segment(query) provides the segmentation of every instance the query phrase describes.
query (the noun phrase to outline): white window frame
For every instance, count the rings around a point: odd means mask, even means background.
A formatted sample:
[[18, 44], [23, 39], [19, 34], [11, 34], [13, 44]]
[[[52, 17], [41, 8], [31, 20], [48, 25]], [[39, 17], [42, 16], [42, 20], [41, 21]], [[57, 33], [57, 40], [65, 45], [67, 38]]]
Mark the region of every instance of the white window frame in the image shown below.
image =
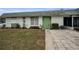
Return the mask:
[[38, 26], [39, 25], [39, 21], [38, 17], [31, 17], [31, 26]]

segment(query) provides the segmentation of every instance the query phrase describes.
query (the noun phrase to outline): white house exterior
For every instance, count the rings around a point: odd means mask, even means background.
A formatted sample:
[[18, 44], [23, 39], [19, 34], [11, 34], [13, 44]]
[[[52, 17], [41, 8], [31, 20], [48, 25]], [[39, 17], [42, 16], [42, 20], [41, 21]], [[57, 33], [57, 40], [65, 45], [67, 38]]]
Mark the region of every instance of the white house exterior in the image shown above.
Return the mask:
[[23, 26], [23, 19], [21, 18], [7, 18], [5, 19], [6, 21], [5, 25], [6, 23], [6, 27], [11, 27], [12, 22], [13, 23], [18, 23], [22, 28]]
[[[23, 26], [23, 18], [6, 18], [6, 27], [11, 27], [11, 24], [16, 23], [18, 23], [22, 28]], [[37, 27], [41, 28], [42, 22], [42, 17], [38, 17], [38, 24], [34, 25], [31, 24], [31, 18], [29, 17], [25, 17], [25, 26], [26, 28], [30, 28], [32, 26], [39, 26]]]
[[21, 28], [24, 27], [29, 28], [35, 26], [40, 28], [44, 27], [46, 29], [50, 29], [51, 25], [51, 24], [56, 23], [60, 26], [65, 26], [73, 28], [74, 27], [79, 27], [79, 19], [78, 21], [79, 17], [79, 15], [78, 17], [79, 13], [73, 13], [75, 12], [69, 13], [70, 11], [65, 12], [67, 11], [64, 12], [56, 11], [57, 12], [53, 11], [52, 12], [48, 11], [46, 12], [32, 12], [18, 13], [7, 13], [2, 15], [1, 18], [5, 18], [5, 23], [6, 27], [12, 27], [12, 24], [19, 24]]
[[[26, 28], [30, 28], [32, 26], [38, 26], [40, 29], [43, 24], [43, 17], [40, 17], [39, 15], [38, 20], [38, 24], [36, 25], [31, 25], [31, 18], [29, 17], [25, 17], [25, 26]], [[18, 23], [22, 28], [23, 26], [23, 18], [6, 18], [6, 24], [5, 22], [6, 26], [7, 27], [11, 27], [11, 24], [16, 23]], [[61, 26], [63, 25], [63, 17], [55, 17], [51, 16], [51, 23], [58, 23], [60, 27]]]
[[58, 23], [60, 25], [58, 26], [63, 26], [63, 16], [53, 16], [52, 15], [51, 20], [52, 25], [54, 23]]

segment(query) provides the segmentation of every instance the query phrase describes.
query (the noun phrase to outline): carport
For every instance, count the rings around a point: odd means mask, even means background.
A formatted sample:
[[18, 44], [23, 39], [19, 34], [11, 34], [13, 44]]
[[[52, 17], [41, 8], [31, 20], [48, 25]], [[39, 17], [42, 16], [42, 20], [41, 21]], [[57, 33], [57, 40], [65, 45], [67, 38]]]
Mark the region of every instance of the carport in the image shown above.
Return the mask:
[[71, 29], [78, 28], [79, 26], [79, 16], [74, 16], [70, 15], [72, 16], [64, 17], [64, 21], [63, 22], [64, 26], [69, 27], [73, 28]]

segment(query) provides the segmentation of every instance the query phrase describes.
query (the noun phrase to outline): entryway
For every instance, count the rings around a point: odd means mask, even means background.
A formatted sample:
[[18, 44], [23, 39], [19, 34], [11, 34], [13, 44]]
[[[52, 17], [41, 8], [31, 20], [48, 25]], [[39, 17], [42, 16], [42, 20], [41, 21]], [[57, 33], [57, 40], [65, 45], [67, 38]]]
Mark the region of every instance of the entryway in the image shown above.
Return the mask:
[[43, 17], [43, 28], [46, 29], [50, 29], [51, 23], [51, 17], [50, 16], [47, 16]]

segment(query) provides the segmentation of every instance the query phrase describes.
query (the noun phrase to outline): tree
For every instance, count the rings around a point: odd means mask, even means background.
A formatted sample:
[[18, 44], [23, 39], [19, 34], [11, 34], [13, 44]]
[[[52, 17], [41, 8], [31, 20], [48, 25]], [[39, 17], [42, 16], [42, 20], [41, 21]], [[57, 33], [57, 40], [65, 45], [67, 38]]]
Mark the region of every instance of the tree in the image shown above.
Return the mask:
[[78, 8], [76, 9], [74, 10], [78, 10], [79, 12], [79, 8]]

